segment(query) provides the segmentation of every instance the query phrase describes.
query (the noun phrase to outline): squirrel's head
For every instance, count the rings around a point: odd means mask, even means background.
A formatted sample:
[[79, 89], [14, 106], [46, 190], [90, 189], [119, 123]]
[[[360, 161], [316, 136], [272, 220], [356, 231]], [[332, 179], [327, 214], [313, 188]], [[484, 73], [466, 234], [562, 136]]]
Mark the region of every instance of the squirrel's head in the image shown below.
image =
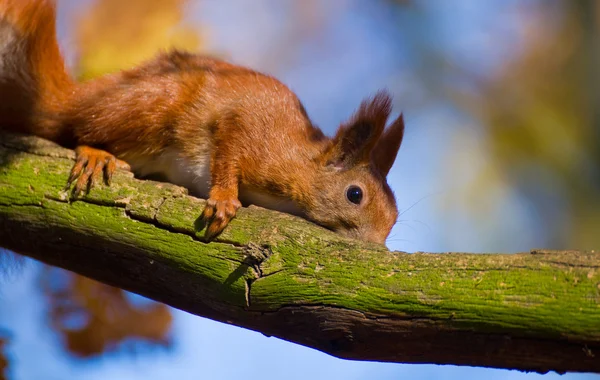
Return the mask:
[[335, 136], [322, 154], [318, 157], [318, 164], [322, 173], [318, 175], [313, 187], [314, 191], [312, 198], [313, 203], [308, 207], [307, 216], [319, 224], [346, 236], [384, 244], [386, 239], [397, 219], [398, 213], [394, 195], [386, 181], [386, 177], [394, 162], [404, 134], [404, 124], [402, 114], [385, 130], [386, 123], [392, 108], [390, 95], [385, 91], [380, 91], [371, 99], [363, 101], [355, 115], [347, 122], [341, 125]]

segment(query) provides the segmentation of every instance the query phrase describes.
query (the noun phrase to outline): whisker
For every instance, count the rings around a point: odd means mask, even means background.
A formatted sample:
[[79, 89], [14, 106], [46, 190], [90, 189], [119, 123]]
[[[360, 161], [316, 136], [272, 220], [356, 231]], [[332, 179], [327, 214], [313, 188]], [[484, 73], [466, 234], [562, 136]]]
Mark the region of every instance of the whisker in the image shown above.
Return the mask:
[[415, 243], [414, 241], [406, 239], [398, 239], [388, 238], [387, 240], [386, 238], [386, 243], [393, 242], [405, 242], [413, 244]]
[[414, 222], [418, 223], [427, 228], [428, 232], [428, 233], [432, 233], [433, 231], [429, 225], [428, 224], [417, 219], [413, 219], [412, 222]]
[[427, 198], [431, 197], [435, 195], [438, 195], [442, 193], [442, 191], [438, 191], [424, 196], [418, 200], [409, 207], [401, 212], [398, 216], [399, 217], [410, 210], [421, 202]]
[[407, 223], [405, 223], [409, 221], [404, 221], [400, 222], [401, 221], [394, 223], [394, 226], [398, 225], [405, 226], [409, 228], [415, 233], [417, 233], [416, 229], [414, 227]]

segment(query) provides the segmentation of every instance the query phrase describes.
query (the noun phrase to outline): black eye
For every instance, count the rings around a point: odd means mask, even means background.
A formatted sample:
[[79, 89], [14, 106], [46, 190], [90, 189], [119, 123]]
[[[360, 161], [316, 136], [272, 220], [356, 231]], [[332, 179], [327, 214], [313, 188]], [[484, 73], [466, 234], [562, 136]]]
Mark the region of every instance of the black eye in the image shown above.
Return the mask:
[[362, 200], [363, 196], [363, 192], [361, 188], [353, 185], [348, 188], [346, 194], [347, 199], [351, 202], [358, 205]]

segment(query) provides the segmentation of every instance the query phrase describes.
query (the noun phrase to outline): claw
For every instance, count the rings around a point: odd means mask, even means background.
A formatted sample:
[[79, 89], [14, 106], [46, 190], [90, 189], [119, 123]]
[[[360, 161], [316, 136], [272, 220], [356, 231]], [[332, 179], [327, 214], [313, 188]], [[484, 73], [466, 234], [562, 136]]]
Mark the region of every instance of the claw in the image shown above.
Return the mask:
[[205, 231], [204, 237], [206, 241], [211, 241], [223, 232], [223, 231], [229, 223], [235, 216], [237, 211], [241, 206], [240, 201], [234, 197], [228, 197], [223, 199], [217, 199], [211, 198], [209, 199], [201, 217], [203, 222], [207, 227]]
[[104, 167], [104, 173], [105, 185], [110, 186], [112, 179], [112, 175], [116, 169], [116, 159], [117, 158], [113, 157], [109, 159], [107, 163]]
[[67, 181], [67, 183], [64, 190], [68, 190], [71, 186], [74, 180], [78, 178], [87, 164], [87, 158], [83, 157], [80, 157], [78, 154], [75, 164], [71, 170], [70, 175]]
[[[97, 183], [98, 178], [101, 178], [103, 173], [105, 170], [104, 169], [108, 166], [100, 160], [99, 159], [93, 169], [92, 173], [90, 177], [90, 181], [88, 183], [88, 187], [91, 188], [95, 187]], [[106, 182], [106, 177], [105, 180]]]

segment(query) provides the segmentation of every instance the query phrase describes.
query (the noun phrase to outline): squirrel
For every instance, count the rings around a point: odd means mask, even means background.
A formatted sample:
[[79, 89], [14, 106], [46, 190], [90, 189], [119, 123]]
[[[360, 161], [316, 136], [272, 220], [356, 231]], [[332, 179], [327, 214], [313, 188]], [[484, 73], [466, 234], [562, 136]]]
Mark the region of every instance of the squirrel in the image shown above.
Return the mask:
[[242, 205], [252, 204], [297, 215], [344, 236], [384, 244], [398, 216], [395, 197], [386, 180], [402, 142], [404, 127], [402, 114], [385, 128], [392, 109], [391, 96], [384, 90], [363, 101], [354, 115], [341, 125], [333, 137], [328, 137], [311, 122], [303, 105], [291, 90], [275, 78], [216, 58], [177, 51], [159, 53], [155, 58], [135, 68], [78, 83], [68, 75], [56, 38], [56, 3], [51, 0], [0, 0], [0, 127], [8, 131], [37, 135], [76, 150], [76, 160], [67, 182], [67, 188], [73, 187], [75, 197], [104, 180], [108, 185], [116, 168], [130, 169], [140, 178], [159, 174], [169, 182], [186, 187], [192, 195], [208, 199], [201, 216], [206, 225], [205, 240], [211, 241], [222, 232]]

